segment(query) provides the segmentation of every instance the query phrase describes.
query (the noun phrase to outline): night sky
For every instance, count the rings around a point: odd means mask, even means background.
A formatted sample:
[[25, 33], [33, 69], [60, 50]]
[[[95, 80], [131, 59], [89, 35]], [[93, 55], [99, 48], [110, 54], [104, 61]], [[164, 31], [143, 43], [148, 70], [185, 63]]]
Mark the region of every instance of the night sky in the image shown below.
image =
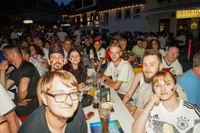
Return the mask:
[[54, 0], [59, 4], [63, 1], [65, 3], [63, 4], [68, 4], [71, 0]]

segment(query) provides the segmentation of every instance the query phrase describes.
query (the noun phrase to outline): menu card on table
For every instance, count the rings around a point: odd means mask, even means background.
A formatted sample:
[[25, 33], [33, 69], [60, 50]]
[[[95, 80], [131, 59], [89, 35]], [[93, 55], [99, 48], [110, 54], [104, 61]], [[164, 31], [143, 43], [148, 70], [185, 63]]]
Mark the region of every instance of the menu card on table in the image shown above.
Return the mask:
[[[124, 133], [124, 132], [118, 120], [113, 120], [109, 121], [109, 133]], [[101, 122], [92, 122], [94, 123], [90, 123], [91, 133], [101, 133], [102, 131], [102, 126]]]

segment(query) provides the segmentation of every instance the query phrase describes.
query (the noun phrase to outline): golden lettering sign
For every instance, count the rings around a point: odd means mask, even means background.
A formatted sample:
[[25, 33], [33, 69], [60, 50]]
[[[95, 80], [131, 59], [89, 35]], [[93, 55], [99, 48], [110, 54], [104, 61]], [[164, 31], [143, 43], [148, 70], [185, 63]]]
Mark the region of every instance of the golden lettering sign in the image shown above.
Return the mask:
[[177, 10], [176, 13], [176, 17], [177, 19], [190, 18], [198, 18], [199, 17], [200, 19], [200, 9], [194, 9], [190, 10]]

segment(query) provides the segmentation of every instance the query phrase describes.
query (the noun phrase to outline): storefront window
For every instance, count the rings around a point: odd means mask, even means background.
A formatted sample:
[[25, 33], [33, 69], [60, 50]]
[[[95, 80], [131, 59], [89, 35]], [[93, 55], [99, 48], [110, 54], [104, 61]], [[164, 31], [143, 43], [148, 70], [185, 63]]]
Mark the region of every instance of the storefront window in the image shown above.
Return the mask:
[[122, 11], [120, 10], [116, 10], [116, 20], [121, 20], [122, 16]]
[[170, 28], [170, 19], [160, 19], [159, 22], [159, 32], [164, 32], [162, 31], [168, 32]]

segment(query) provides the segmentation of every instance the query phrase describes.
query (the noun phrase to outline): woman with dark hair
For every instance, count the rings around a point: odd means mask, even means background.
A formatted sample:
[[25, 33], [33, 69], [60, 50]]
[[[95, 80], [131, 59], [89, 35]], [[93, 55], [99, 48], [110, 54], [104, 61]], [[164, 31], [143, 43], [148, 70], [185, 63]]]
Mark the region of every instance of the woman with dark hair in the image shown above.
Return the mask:
[[97, 72], [101, 71], [101, 72], [105, 70], [106, 68], [107, 67], [105, 58], [106, 54], [105, 50], [102, 46], [102, 42], [100, 38], [95, 38], [93, 46], [90, 51], [90, 57], [92, 65], [92, 66]]
[[69, 51], [68, 56], [68, 63], [65, 65], [64, 65], [63, 69], [68, 71], [70, 72], [76, 77], [78, 84], [79, 89], [82, 88], [86, 87], [85, 86], [85, 83], [87, 78], [87, 74], [86, 69], [82, 61], [81, 55], [79, 51], [77, 49], [73, 48]]
[[44, 56], [44, 53], [42, 49], [38, 46], [34, 44], [32, 45], [30, 45], [29, 48], [31, 52], [31, 56], [37, 55], [38, 54], [42, 56]]
[[146, 49], [155, 49], [159, 50], [159, 51], [163, 57], [164, 55], [165, 57], [166, 52], [162, 49], [160, 47], [160, 42], [156, 39], [152, 39]]
[[44, 53], [42, 49], [38, 46], [33, 44], [34, 45], [30, 45], [29, 47], [31, 54], [30, 61], [33, 60], [38, 60], [41, 64], [45, 66], [46, 70], [48, 70], [48, 65], [47, 61], [44, 57]]

